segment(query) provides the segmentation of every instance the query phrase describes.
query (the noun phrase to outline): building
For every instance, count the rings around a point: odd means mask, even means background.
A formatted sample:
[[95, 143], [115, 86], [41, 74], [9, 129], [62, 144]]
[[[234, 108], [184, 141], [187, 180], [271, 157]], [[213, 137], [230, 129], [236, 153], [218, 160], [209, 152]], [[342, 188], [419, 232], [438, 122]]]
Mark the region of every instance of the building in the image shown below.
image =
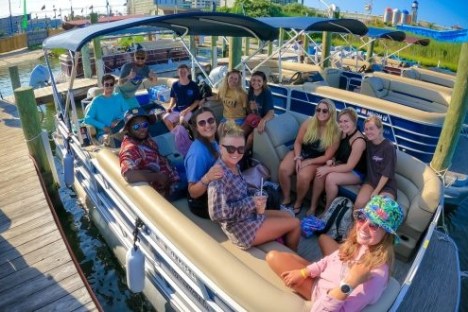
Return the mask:
[[[221, 3], [220, 2], [222, 1], [218, 0], [192, 0], [191, 3], [191, 7], [195, 9], [198, 9], [211, 8], [213, 4], [213, 2], [215, 3], [216, 7], [219, 7]], [[224, 3], [221, 4], [224, 5]]]

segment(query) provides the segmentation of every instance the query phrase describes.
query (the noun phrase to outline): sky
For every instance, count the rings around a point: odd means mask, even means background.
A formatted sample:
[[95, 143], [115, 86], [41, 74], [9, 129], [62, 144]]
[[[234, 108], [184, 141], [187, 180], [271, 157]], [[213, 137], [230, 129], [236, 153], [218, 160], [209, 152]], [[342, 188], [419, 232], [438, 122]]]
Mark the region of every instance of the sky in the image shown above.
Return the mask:
[[[454, 0], [450, 1], [442, 0], [418, 0], [419, 4], [418, 19], [438, 24], [444, 26], [451, 26], [457, 24], [468, 29], [468, 5], [467, 0]], [[58, 9], [62, 7], [63, 15], [69, 14], [71, 4], [76, 14], [80, 14], [82, 8], [84, 14], [90, 11], [89, 7], [93, 5], [95, 11], [106, 12], [106, 0], [27, 0], [27, 12], [32, 12], [34, 17], [37, 12], [40, 18], [45, 15], [54, 16], [53, 4], [59, 13]], [[322, 9], [326, 8], [324, 3], [337, 5], [344, 12], [356, 12], [365, 13], [364, 6], [370, 2], [370, 0], [303, 0], [306, 6]], [[383, 15], [385, 8], [389, 7], [394, 8], [405, 9], [411, 11], [412, 0], [373, 0], [373, 8], [372, 13], [376, 15]], [[19, 15], [23, 13], [23, 0], [0, 0], [0, 16], [4, 17], [9, 15], [9, 3], [11, 3], [11, 10], [13, 15]], [[126, 12], [125, 4], [127, 0], [108, 0], [111, 7], [114, 12]], [[42, 5], [46, 5], [45, 9], [41, 11]], [[467, 3], [463, 6], [463, 2]]]
[[[449, 1], [445, 0], [418, 0], [419, 5], [418, 14], [418, 20], [419, 20], [435, 23], [444, 26], [460, 25], [464, 28], [468, 28], [468, 2], [465, 0], [453, 0]], [[305, 0], [304, 5], [317, 8], [326, 9], [324, 2], [329, 5], [334, 4], [339, 7], [342, 12], [354, 12], [365, 13], [364, 6], [372, 1], [366, 0]], [[411, 5], [414, 0], [372, 0], [373, 4], [372, 15], [383, 15], [386, 8], [389, 7], [393, 9], [397, 8], [401, 10], [405, 9], [411, 12]]]

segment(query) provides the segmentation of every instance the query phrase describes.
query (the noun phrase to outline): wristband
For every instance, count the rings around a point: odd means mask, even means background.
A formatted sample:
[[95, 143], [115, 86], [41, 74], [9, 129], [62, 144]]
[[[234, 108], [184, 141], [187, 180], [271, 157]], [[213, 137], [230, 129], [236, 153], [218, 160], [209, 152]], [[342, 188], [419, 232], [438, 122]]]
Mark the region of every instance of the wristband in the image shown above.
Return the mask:
[[302, 276], [304, 279], [308, 277], [307, 273], [306, 272], [306, 268], [304, 268], [300, 270], [300, 272]]
[[296, 156], [295, 158], [294, 156], [294, 161], [301, 160], [303, 160], [303, 157], [301, 156]]
[[208, 187], [209, 183], [210, 182], [206, 183], [202, 180], [207, 177], [206, 176], [205, 174], [200, 180], [200, 181], [202, 184], [203, 185], [207, 187]]

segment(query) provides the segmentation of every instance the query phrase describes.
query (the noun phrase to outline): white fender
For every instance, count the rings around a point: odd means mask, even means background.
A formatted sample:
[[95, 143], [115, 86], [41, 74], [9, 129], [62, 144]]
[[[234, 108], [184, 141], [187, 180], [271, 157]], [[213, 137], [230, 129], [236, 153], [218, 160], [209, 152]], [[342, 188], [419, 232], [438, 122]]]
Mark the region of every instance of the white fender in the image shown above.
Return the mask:
[[69, 152], [64, 156], [63, 161], [63, 162], [64, 182], [66, 186], [70, 186], [73, 185], [74, 181], [74, 158], [72, 153], [70, 152]]
[[127, 270], [126, 271], [127, 285], [130, 290], [134, 293], [138, 293], [142, 291], [144, 287], [145, 275], [145, 259], [143, 254], [139, 247], [135, 248], [132, 246], [128, 251], [126, 255], [126, 266]]

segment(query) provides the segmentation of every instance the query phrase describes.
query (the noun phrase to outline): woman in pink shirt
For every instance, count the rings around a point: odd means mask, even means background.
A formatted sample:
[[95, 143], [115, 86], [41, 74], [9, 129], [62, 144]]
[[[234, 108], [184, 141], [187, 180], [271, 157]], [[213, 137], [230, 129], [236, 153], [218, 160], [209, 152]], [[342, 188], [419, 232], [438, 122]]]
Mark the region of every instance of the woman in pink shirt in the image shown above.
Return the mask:
[[296, 254], [274, 251], [268, 253], [266, 259], [271, 268], [282, 278], [285, 284], [307, 300], [311, 300], [313, 304], [312, 311], [361, 311], [365, 306], [377, 302], [387, 285], [394, 260], [394, 253], [393, 244], [399, 241], [396, 231], [403, 220], [403, 212], [399, 204], [389, 197], [376, 195], [370, 200], [365, 207], [354, 212], [355, 223], [346, 241], [342, 245], [335, 244], [336, 250], [319, 261], [311, 264]]

